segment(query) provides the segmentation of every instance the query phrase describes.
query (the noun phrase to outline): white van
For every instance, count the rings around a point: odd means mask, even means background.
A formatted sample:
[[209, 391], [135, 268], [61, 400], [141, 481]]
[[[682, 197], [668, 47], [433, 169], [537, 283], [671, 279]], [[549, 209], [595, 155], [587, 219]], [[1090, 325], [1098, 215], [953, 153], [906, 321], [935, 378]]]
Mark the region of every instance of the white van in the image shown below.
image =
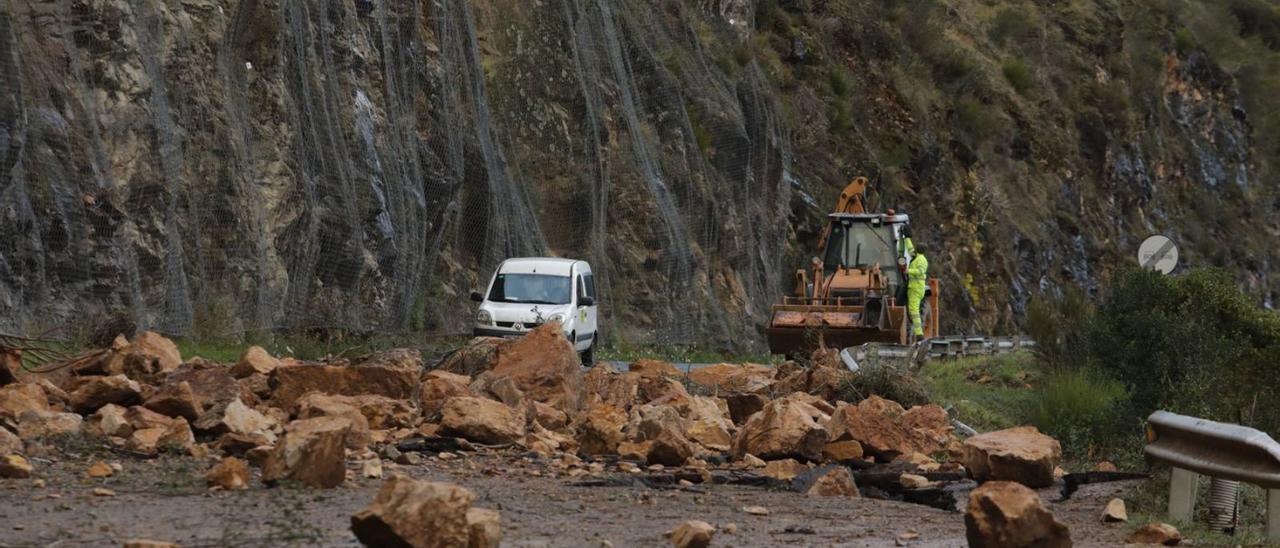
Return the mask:
[[501, 263], [494, 274], [485, 293], [472, 292], [471, 299], [480, 303], [473, 332], [477, 336], [518, 337], [547, 321], [560, 321], [566, 335], [580, 354], [584, 364], [592, 363], [598, 335], [596, 289], [594, 278], [589, 264], [585, 261], [554, 258], [512, 258]]

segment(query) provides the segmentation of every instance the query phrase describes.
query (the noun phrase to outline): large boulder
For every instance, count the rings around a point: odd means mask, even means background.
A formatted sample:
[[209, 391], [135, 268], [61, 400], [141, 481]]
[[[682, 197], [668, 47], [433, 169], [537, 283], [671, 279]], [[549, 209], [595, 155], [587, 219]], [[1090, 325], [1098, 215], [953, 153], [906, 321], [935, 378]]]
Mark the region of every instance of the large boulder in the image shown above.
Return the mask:
[[664, 376], [679, 377], [685, 375], [671, 363], [663, 361], [648, 359], [640, 359], [630, 364], [628, 371], [643, 376]]
[[726, 395], [725, 398], [732, 422], [737, 425], [743, 425], [753, 415], [762, 410], [764, 406], [770, 399], [764, 395], [756, 393], [739, 393]]
[[932, 437], [913, 429], [903, 417], [917, 417], [906, 412], [894, 402], [873, 396], [854, 405], [839, 402], [827, 426], [830, 442], [857, 441], [865, 453], [882, 462], [888, 462], [917, 452], [927, 454], [940, 450], [943, 446]]
[[1062, 452], [1060, 442], [1039, 432], [1035, 427], [1026, 426], [982, 434], [968, 438], [962, 446], [962, 462], [973, 477], [980, 482], [991, 480], [1014, 481], [1033, 488], [1048, 487], [1054, 483], [1053, 471], [1059, 463]]
[[29, 383], [18, 383], [0, 387], [0, 421], [8, 420], [12, 421], [27, 411], [50, 411], [48, 399], [45, 392], [40, 386]]
[[690, 440], [713, 452], [725, 452], [730, 450], [732, 445], [731, 432], [733, 425], [727, 416], [726, 407], [723, 399], [701, 396], [690, 396], [675, 404], [675, 407], [686, 420], [684, 434]]
[[[485, 546], [488, 539], [483, 522], [493, 522], [492, 515], [478, 513], [469, 521], [468, 513], [475, 498], [474, 493], [457, 485], [416, 480], [400, 475], [394, 475], [384, 482], [373, 502], [367, 507], [351, 517], [351, 529], [358, 540], [366, 546], [405, 546], [418, 548], [441, 547]], [[473, 523], [478, 526], [480, 539], [472, 540]]]
[[271, 378], [272, 393], [271, 406], [285, 409], [293, 408], [299, 398], [311, 392], [352, 396], [366, 394], [379, 395], [394, 399], [411, 400], [417, 391], [419, 371], [405, 367], [391, 367], [375, 365], [357, 366], [301, 364], [281, 366], [272, 371]]
[[966, 534], [969, 546], [978, 548], [991, 547], [1034, 546], [1047, 548], [1072, 546], [1069, 530], [1044, 507], [1038, 495], [1030, 489], [1018, 483], [1001, 481], [990, 481], [971, 492], [965, 516]]
[[444, 403], [440, 425], [444, 431], [475, 442], [487, 444], [507, 444], [519, 442], [524, 434], [524, 417], [511, 408], [499, 402], [483, 398], [463, 396], [451, 398]]
[[0, 478], [19, 479], [30, 477], [34, 469], [32, 465], [25, 458], [20, 455], [12, 454], [0, 455]]
[[[936, 404], [914, 406], [907, 410], [899, 416], [899, 422], [905, 427], [915, 432], [920, 438], [920, 445], [917, 451], [928, 454], [936, 452], [946, 447], [951, 440], [954, 429], [949, 415], [944, 408]], [[920, 449], [930, 449], [925, 451]]]
[[624, 438], [623, 429], [627, 422], [627, 417], [619, 408], [602, 404], [593, 406], [580, 413], [575, 422], [576, 439], [579, 444], [581, 453], [588, 455], [611, 455], [616, 453]]
[[339, 486], [345, 480], [344, 445], [352, 422], [344, 417], [327, 416], [295, 421], [286, 426], [284, 434], [263, 463], [262, 480], [269, 485], [289, 480], [313, 487], [328, 488]]
[[752, 416], [741, 428], [736, 435], [732, 449], [735, 457], [740, 458], [749, 453], [762, 459], [779, 459], [791, 457], [809, 461], [821, 460], [823, 449], [827, 441], [827, 431], [819, 424], [829, 418], [813, 406], [788, 396], [770, 402], [758, 413]]
[[1148, 545], [1164, 545], [1171, 546], [1181, 544], [1182, 538], [1180, 531], [1171, 525], [1159, 522], [1151, 522], [1133, 531], [1124, 539], [1127, 544]]
[[495, 364], [490, 372], [495, 380], [509, 378], [530, 399], [552, 405], [567, 412], [578, 409], [582, 392], [582, 366], [578, 353], [564, 335], [560, 322], [548, 322], [519, 338], [505, 343], [498, 348]]

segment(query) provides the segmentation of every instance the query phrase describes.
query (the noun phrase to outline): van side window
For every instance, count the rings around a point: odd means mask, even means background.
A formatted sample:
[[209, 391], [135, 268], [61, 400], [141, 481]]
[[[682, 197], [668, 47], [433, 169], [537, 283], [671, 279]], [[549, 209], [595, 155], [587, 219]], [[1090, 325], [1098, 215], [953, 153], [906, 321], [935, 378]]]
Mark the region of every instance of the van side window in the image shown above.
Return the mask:
[[586, 288], [586, 295], [593, 299], [597, 299], [594, 278], [593, 274], [588, 274], [583, 277]]
[[582, 276], [577, 276], [577, 299], [580, 301], [589, 294], [585, 290], [584, 280]]

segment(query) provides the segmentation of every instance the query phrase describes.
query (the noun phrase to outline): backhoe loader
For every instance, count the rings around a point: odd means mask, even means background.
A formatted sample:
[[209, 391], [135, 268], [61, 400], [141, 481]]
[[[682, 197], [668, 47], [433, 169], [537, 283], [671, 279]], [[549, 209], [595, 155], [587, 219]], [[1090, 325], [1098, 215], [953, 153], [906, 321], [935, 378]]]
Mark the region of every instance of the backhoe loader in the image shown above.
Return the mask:
[[[820, 346], [840, 348], [874, 342], [904, 344], [915, 343], [907, 313], [906, 266], [912, 257], [902, 240], [910, 233], [908, 215], [890, 210], [884, 213], [869, 213], [866, 209], [866, 179], [858, 176], [842, 191], [834, 211], [827, 216], [827, 223], [821, 234], [818, 252], [807, 269], [796, 270], [794, 293], [772, 307], [770, 323], [766, 330], [770, 352], [795, 357]], [[925, 339], [937, 336], [939, 319], [938, 308], [939, 283], [936, 278], [929, 278], [921, 313]]]

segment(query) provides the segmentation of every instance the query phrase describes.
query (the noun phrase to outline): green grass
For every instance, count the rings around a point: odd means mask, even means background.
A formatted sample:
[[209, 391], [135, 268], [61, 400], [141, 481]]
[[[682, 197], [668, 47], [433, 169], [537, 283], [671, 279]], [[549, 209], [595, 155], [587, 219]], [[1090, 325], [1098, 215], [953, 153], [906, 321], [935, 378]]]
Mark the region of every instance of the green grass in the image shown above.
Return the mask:
[[972, 357], [955, 360], [931, 360], [921, 369], [921, 378], [932, 401], [945, 407], [954, 407], [956, 418], [980, 432], [996, 430], [1028, 424], [1026, 420], [1027, 411], [1034, 399], [1034, 391], [1027, 386], [1034, 380], [1036, 366], [1033, 356], [1026, 352], [1005, 355]]

